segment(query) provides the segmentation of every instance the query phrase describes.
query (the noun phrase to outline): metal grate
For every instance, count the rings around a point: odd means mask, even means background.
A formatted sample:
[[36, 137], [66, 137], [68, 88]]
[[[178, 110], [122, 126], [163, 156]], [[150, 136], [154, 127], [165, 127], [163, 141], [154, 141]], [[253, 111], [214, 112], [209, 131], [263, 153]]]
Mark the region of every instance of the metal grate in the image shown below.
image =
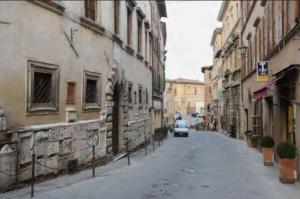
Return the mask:
[[88, 79], [86, 83], [86, 89], [85, 102], [88, 103], [96, 103], [97, 97], [96, 98], [97, 90], [97, 80], [94, 80]]
[[51, 86], [52, 80], [52, 74], [46, 73], [35, 72], [34, 75], [33, 95], [33, 103], [37, 103], [41, 104], [46, 103], [51, 103], [51, 94], [52, 84]]

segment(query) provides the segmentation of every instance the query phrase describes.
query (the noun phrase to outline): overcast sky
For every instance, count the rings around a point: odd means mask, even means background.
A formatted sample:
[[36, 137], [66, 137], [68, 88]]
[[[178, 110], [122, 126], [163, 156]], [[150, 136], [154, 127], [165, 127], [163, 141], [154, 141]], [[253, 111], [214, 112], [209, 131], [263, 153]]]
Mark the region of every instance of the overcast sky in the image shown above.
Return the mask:
[[201, 66], [206, 65], [212, 65], [212, 50], [210, 43], [211, 38], [214, 28], [221, 25], [217, 21], [218, 12], [222, 2], [220, 1], [166, 1], [168, 15], [168, 19], [166, 19], [167, 25], [167, 47], [166, 76], [168, 79], [172, 79], [180, 77], [191, 79], [203, 80], [203, 76], [201, 70]]

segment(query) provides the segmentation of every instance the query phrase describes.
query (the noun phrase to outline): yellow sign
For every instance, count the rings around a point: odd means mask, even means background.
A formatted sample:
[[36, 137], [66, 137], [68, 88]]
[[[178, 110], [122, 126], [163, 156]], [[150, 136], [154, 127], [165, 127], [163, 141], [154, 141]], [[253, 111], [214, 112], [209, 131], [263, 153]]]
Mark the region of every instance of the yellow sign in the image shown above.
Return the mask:
[[268, 69], [268, 62], [264, 61], [259, 61], [259, 63], [258, 61], [256, 65], [257, 73], [257, 81], [260, 82], [264, 82], [269, 80]]

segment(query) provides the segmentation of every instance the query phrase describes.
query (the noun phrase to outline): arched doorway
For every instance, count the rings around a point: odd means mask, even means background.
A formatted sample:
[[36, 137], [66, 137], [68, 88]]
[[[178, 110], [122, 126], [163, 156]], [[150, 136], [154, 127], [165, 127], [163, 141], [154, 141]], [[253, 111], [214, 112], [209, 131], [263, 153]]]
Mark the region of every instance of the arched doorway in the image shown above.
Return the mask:
[[112, 149], [113, 155], [117, 155], [119, 151], [119, 124], [120, 116], [119, 118], [120, 113], [119, 109], [120, 95], [120, 89], [118, 85], [115, 85], [115, 87], [113, 93], [113, 102], [114, 102], [112, 118], [113, 118], [112, 123]]

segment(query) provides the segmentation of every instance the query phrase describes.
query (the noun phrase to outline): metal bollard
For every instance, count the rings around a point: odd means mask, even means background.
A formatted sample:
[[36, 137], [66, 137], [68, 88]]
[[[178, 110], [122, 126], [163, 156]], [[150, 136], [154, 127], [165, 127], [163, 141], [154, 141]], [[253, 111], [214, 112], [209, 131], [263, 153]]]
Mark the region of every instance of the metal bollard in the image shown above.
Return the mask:
[[129, 141], [128, 139], [126, 143], [127, 153], [128, 164], [130, 167], [130, 156], [129, 145]]
[[93, 169], [92, 168], [93, 172], [92, 170], [93, 174], [93, 179], [95, 176], [95, 147], [94, 144], [92, 148], [93, 152], [92, 163], [92, 167]]
[[152, 135], [152, 140], [153, 152], [155, 149], [155, 144], [154, 139], [154, 135]]
[[147, 155], [147, 141], [145, 136], [144, 140], [145, 154], [146, 157]]
[[31, 187], [31, 198], [35, 197], [34, 196], [34, 190], [35, 176], [35, 171], [34, 173], [35, 167], [35, 155], [33, 152], [32, 157], [32, 172]]

